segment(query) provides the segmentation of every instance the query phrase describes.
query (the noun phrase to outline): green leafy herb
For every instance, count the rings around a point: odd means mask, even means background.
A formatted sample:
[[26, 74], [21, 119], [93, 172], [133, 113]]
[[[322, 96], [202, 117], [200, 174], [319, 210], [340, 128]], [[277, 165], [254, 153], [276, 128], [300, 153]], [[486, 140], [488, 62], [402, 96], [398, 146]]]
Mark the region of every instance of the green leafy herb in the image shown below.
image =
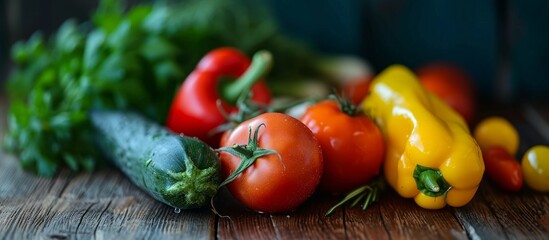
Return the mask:
[[298, 74], [310, 72], [311, 54], [308, 49], [280, 34], [276, 26], [265, 10], [249, 1], [200, 0], [174, 4], [161, 3], [135, 6], [125, 12], [117, 0], [103, 0], [89, 22], [80, 23], [69, 19], [48, 39], [38, 32], [25, 42], [17, 42], [12, 49], [12, 57], [15, 67], [11, 74], [8, 87], [11, 103], [8, 122], [8, 130], [4, 141], [6, 149], [18, 154], [23, 167], [40, 175], [51, 176], [63, 165], [75, 171], [95, 169], [101, 163], [92, 144], [92, 135], [88, 113], [90, 109], [135, 109], [162, 124], [173, 96], [178, 86], [206, 52], [219, 46], [234, 46], [250, 54], [260, 49], [269, 49], [275, 57], [276, 65], [271, 75], [273, 79], [295, 79]]

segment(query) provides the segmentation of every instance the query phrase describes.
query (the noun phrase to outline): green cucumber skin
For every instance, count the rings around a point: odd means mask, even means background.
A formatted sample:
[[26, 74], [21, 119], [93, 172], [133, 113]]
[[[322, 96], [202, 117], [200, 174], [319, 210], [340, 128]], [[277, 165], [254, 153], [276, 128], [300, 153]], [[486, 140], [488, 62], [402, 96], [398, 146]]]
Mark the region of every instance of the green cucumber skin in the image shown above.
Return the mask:
[[[158, 200], [175, 208], [184, 209], [198, 208], [207, 205], [210, 199], [214, 195], [220, 180], [220, 163], [215, 151], [204, 143], [197, 139], [171, 133], [165, 128], [144, 118], [136, 113], [128, 112], [104, 111], [95, 111], [90, 114], [92, 123], [96, 131], [95, 138], [97, 144], [102, 153], [110, 160], [136, 185]], [[191, 181], [182, 181], [173, 177], [174, 174], [184, 173], [187, 169], [185, 161], [191, 161], [193, 166], [200, 170], [213, 170], [204, 177], [205, 184], [199, 183], [198, 189], [208, 184], [208, 191], [196, 191], [194, 185], [178, 191], [169, 191], [170, 187], [180, 184], [184, 186]], [[185, 197], [186, 194], [194, 194], [193, 197], [199, 197], [199, 200], [190, 200]], [[211, 190], [212, 186], [215, 190]]]

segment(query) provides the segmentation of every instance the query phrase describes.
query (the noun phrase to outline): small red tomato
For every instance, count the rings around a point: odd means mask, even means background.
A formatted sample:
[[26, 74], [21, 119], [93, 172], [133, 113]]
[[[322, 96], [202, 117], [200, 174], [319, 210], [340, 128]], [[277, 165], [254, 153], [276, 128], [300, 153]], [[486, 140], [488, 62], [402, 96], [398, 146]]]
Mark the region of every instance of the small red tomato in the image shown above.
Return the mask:
[[[298, 120], [288, 115], [280, 113], [265, 113], [240, 124], [221, 140], [221, 147], [241, 146], [246, 144], [257, 136], [256, 148], [275, 150], [279, 154], [268, 154], [258, 158], [253, 164], [226, 186], [234, 197], [250, 209], [263, 212], [285, 212], [295, 209], [310, 197], [314, 192], [320, 180], [323, 167], [322, 151], [318, 142], [310, 130]], [[226, 178], [237, 169], [243, 159], [225, 151], [221, 151], [220, 156], [222, 171], [222, 175]], [[251, 136], [251, 132], [255, 131], [260, 127], [256, 136]]]
[[[357, 115], [353, 115], [356, 110], [350, 109], [352, 112], [344, 112], [335, 100], [327, 100], [316, 104], [308, 108], [300, 120], [312, 130], [321, 145], [324, 159], [324, 171], [320, 185], [320, 189], [328, 193], [336, 194], [344, 193], [367, 183], [380, 174], [380, 168], [383, 161], [385, 147], [383, 138], [379, 129], [368, 117], [362, 114]], [[347, 102], [346, 106], [352, 108]]]
[[523, 174], [520, 163], [504, 148], [498, 146], [494, 146], [489, 148], [484, 154], [484, 160], [486, 168], [486, 172], [490, 180], [497, 184], [497, 186], [505, 190], [514, 192], [518, 191], [522, 188], [523, 182]]
[[373, 77], [372, 75], [367, 75], [369, 76], [364, 76], [359, 79], [357, 79], [354, 81], [350, 81], [346, 83], [343, 87], [344, 94], [350, 99], [351, 103], [357, 105], [361, 103], [363, 99], [367, 96], [369, 92], [369, 88]]
[[421, 68], [417, 72], [419, 79], [424, 87], [439, 97], [450, 106], [464, 118], [469, 124], [474, 120], [475, 110], [475, 99], [474, 87], [471, 79], [466, 73], [456, 66], [445, 63], [434, 63]]

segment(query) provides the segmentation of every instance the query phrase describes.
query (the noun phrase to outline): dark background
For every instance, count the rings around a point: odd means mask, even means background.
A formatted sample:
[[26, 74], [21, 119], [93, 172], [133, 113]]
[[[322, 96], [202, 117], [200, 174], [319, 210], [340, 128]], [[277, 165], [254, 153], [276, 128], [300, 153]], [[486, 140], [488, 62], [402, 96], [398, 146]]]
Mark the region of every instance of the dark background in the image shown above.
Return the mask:
[[[314, 1], [292, 0], [263, 0], [272, 11], [284, 32], [308, 43], [315, 49], [321, 52], [355, 54], [366, 58], [378, 72], [387, 66], [396, 63], [404, 64], [414, 69], [434, 61], [447, 61], [458, 65], [471, 75], [482, 95], [487, 99], [511, 101], [527, 98], [532, 99], [549, 99], [549, 1], [539, 0], [478, 1], [474, 0], [451, 1], [429, 0], [320, 0]], [[6, 76], [9, 66], [9, 48], [14, 41], [28, 38], [35, 30], [42, 30], [45, 34], [54, 31], [67, 18], [87, 19], [98, 4], [98, 0], [0, 0], [0, 76]], [[138, 1], [125, 1], [130, 4]]]

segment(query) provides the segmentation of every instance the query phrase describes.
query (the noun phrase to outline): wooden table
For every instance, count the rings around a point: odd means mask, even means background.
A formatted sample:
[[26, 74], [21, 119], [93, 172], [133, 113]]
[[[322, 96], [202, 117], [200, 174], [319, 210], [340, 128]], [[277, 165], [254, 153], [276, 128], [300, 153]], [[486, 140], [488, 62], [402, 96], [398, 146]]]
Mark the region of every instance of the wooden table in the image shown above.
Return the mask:
[[[0, 151], [0, 239], [27, 239], [31, 238], [50, 239], [104, 239], [260, 239], [485, 239], [549, 239], [549, 196], [526, 188], [518, 193], [506, 193], [498, 189], [485, 179], [474, 199], [467, 206], [460, 208], [447, 207], [441, 210], [433, 211], [420, 208], [411, 200], [400, 198], [392, 189], [386, 192], [379, 203], [364, 211], [357, 208], [337, 210], [330, 218], [323, 215], [336, 202], [338, 198], [316, 195], [296, 211], [280, 215], [260, 214], [245, 210], [232, 201], [227, 192], [221, 192], [216, 204], [219, 212], [229, 218], [219, 217], [207, 209], [176, 212], [171, 208], [154, 200], [134, 186], [116, 169], [105, 169], [92, 173], [73, 174], [64, 169], [52, 178], [39, 177], [21, 170], [17, 158]], [[521, 133], [521, 153], [534, 144], [548, 144], [547, 136], [549, 117], [549, 109], [543, 105], [528, 104], [492, 111], [483, 111], [483, 116], [494, 113], [504, 114], [510, 118]], [[0, 115], [0, 136], [5, 132], [6, 108], [3, 103]]]

